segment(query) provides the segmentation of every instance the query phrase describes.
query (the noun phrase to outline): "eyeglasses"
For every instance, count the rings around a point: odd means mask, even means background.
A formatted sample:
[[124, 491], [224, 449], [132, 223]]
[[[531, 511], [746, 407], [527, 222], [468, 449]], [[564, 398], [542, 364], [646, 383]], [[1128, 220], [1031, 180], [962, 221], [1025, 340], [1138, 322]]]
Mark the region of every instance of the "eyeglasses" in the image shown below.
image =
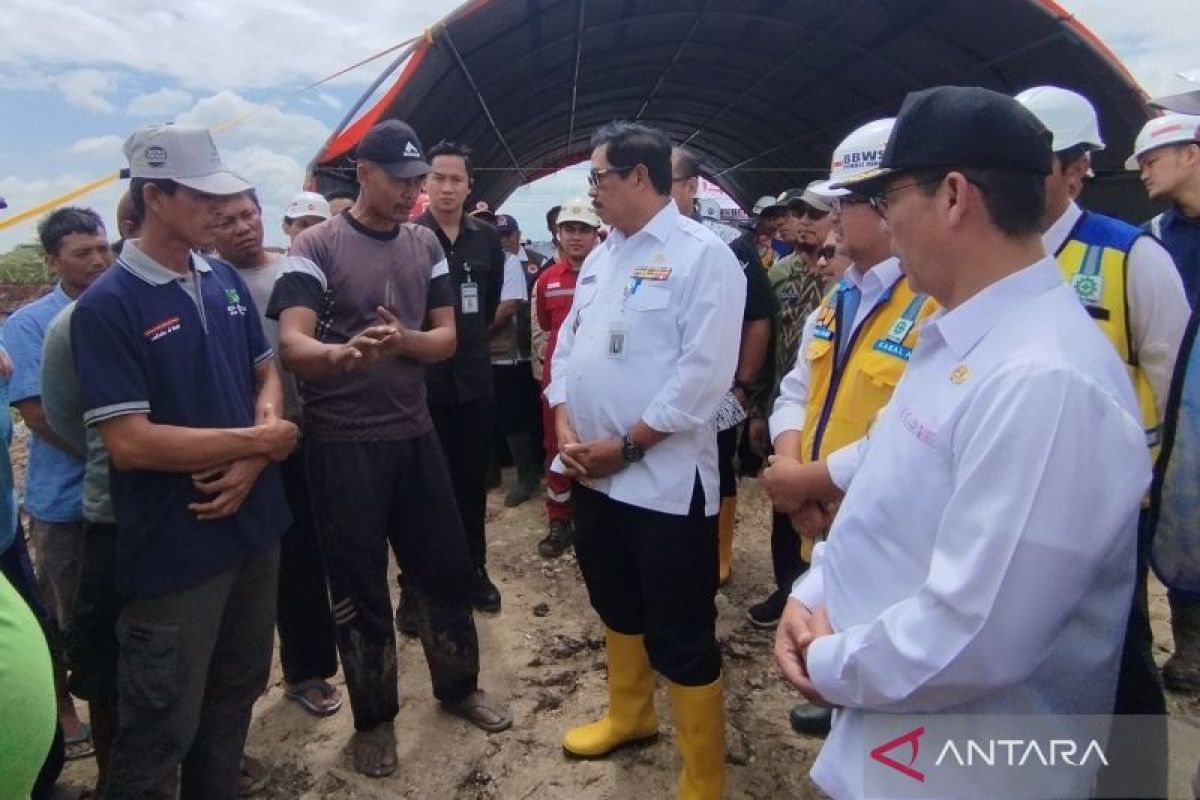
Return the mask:
[[614, 175], [623, 176], [636, 169], [636, 165], [629, 167], [612, 167], [598, 170], [593, 168], [589, 173], [588, 178], [588, 182], [591, 187], [597, 187], [602, 179], [610, 175]]
[[[904, 190], [920, 186], [939, 183], [945, 179], [949, 173], [944, 174], [895, 186], [872, 195], [870, 200], [881, 215], [886, 217], [893, 197]], [[988, 186], [982, 182], [965, 175], [967, 182], [977, 187], [983, 192], [988, 191]]]
[[861, 205], [870, 205], [877, 210], [879, 209], [874, 198], [861, 195], [851, 194], [850, 195], [833, 197], [831, 204], [835, 212], [841, 214], [849, 207]]
[[817, 250], [817, 255], [818, 259], [823, 259], [830, 262], [836, 255], [836, 246], [832, 245], [825, 245]]

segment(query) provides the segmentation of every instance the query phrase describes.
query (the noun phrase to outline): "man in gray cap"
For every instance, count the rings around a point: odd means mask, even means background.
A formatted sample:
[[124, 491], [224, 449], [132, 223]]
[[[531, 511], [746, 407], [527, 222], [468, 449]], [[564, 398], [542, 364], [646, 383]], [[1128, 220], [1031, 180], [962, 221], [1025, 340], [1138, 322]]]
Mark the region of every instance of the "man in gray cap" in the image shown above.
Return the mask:
[[231, 265], [195, 252], [212, 241], [224, 197], [251, 187], [224, 167], [207, 129], [157, 124], [139, 129], [126, 142], [134, 209], [144, 220], [141, 239], [127, 241], [119, 260], [78, 300], [71, 322], [71, 346], [82, 392], [85, 424], [98, 430], [113, 466], [109, 482], [117, 528], [116, 584], [125, 601], [116, 625], [119, 645], [119, 722], [106, 789], [107, 797], [169, 797], [234, 797], [253, 703], [266, 687], [271, 662], [279, 538], [290, 522], [276, 462], [283, 460], [296, 444], [296, 426], [281, 418], [282, 390], [270, 348], [244, 282]]

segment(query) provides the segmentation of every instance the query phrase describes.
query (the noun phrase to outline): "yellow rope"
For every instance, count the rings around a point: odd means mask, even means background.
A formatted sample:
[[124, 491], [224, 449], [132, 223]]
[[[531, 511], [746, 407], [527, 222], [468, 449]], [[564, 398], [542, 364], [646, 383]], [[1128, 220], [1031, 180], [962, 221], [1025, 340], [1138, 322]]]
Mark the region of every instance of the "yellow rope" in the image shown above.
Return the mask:
[[[120, 172], [118, 171], [87, 183], [43, 203], [10, 216], [0, 219], [0, 231], [6, 230], [68, 203], [75, 199], [119, 180]], [[355, 63], [313, 83], [296, 90], [285, 97], [287, 101], [304, 92], [309, 91], [388, 54], [421, 40], [424, 34], [406, 40]], [[210, 129], [214, 134], [235, 126], [274, 106], [262, 106], [250, 112], [218, 124]]]

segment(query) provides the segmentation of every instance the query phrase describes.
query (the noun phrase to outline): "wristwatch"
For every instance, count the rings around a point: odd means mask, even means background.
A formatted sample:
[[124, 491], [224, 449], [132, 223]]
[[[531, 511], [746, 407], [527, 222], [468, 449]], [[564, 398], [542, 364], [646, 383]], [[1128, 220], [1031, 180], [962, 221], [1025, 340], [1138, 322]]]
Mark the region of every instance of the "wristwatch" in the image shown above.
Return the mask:
[[626, 464], [632, 464], [642, 460], [645, 454], [644, 448], [635, 443], [628, 433], [621, 437], [622, 453], [622, 458]]

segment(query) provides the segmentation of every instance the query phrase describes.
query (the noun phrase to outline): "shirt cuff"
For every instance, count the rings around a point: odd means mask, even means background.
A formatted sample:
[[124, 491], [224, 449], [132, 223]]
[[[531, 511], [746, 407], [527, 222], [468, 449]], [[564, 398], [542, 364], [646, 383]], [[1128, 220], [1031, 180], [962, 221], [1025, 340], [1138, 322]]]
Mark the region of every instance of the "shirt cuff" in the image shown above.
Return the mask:
[[790, 404], [781, 405], [777, 403], [773, 413], [769, 417], [769, 428], [771, 441], [775, 440], [778, 436], [787, 431], [802, 431], [805, 415], [805, 408]]
[[860, 462], [860, 442], [856, 442], [830, 453], [826, 458], [826, 465], [833, 483], [843, 492], [847, 491]]
[[818, 565], [809, 569], [799, 578], [793, 584], [790, 596], [802, 604], [811, 611], [823, 604], [824, 594], [823, 575]]
[[844, 642], [844, 634], [836, 633], [814, 639], [808, 646], [805, 665], [809, 678], [822, 697], [831, 704], [840, 707], [853, 707], [852, 699], [844, 689], [838, 676], [837, 654]]
[[552, 378], [551, 382], [543, 392], [549, 406], [553, 408], [566, 402], [566, 389], [562, 380], [557, 378]]
[[676, 433], [697, 428], [706, 423], [706, 420], [696, 417], [659, 400], [654, 400], [641, 416], [642, 421], [651, 429], [664, 433]]
[[101, 407], [89, 410], [84, 413], [83, 420], [87, 427], [95, 426], [110, 419], [121, 416], [139, 414], [149, 414], [151, 409], [149, 401], [130, 401]]

